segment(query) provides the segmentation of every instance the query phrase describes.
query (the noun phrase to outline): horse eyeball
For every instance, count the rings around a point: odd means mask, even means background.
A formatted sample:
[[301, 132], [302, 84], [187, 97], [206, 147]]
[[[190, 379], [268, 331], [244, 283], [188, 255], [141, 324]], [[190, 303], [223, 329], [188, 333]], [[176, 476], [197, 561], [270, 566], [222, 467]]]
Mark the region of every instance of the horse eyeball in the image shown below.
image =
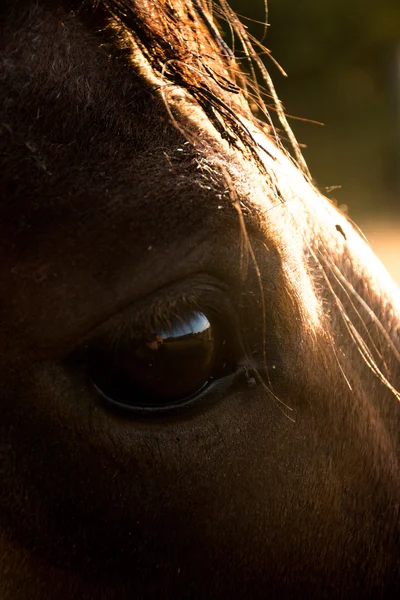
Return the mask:
[[128, 409], [148, 412], [164, 410], [178, 406], [197, 394], [213, 380], [223, 375], [228, 367], [225, 340], [218, 330], [202, 312], [194, 312], [189, 317], [172, 323], [166, 324], [116, 345], [101, 340], [94, 343], [88, 348], [88, 374], [95, 387], [102, 397], [111, 403]]

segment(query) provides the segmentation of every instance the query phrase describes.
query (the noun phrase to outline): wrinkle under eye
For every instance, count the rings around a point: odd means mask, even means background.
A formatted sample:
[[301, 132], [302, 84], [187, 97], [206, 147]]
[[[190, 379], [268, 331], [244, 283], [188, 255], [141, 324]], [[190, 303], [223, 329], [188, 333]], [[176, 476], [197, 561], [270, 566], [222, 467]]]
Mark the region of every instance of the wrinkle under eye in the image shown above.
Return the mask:
[[226, 341], [219, 327], [211, 323], [204, 313], [196, 311], [183, 318], [171, 320], [122, 342], [115, 344], [102, 340], [93, 343], [88, 350], [88, 370], [90, 378], [101, 395], [111, 402], [128, 408], [148, 411], [176, 406], [197, 394], [213, 380], [226, 374], [229, 369], [229, 361], [226, 356]]

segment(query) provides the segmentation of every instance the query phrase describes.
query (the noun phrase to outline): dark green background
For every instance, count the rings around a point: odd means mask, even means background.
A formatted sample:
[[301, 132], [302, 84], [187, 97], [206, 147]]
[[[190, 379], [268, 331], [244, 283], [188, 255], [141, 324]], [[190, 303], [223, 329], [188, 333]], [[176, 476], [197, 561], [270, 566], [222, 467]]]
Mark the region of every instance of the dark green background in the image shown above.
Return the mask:
[[[322, 191], [342, 205], [348, 205], [350, 215], [356, 218], [377, 214], [389, 218], [400, 217], [400, 0], [268, 0], [268, 27], [265, 44], [288, 74], [288, 78], [283, 77], [267, 57], [266, 63], [288, 114], [323, 122], [324, 127], [295, 120], [289, 120], [299, 141], [307, 146], [304, 152], [314, 178]], [[261, 21], [265, 18], [263, 0], [231, 0], [230, 4], [240, 15]], [[262, 26], [242, 18], [251, 33], [260, 38], [263, 32]], [[330, 192], [325, 189], [332, 186], [342, 186]]]

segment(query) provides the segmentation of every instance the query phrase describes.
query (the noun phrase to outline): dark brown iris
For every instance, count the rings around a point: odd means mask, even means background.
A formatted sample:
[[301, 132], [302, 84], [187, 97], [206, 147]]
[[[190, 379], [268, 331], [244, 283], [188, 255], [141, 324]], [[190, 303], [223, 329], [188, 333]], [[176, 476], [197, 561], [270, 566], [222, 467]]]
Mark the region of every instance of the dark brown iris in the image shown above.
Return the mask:
[[89, 374], [93, 382], [102, 395], [114, 402], [134, 408], [160, 408], [179, 403], [195, 394], [208, 384], [217, 370], [224, 366], [221, 358], [224, 342], [216, 333], [206, 316], [200, 312], [193, 312], [191, 316], [175, 323], [161, 326], [152, 331], [115, 346], [100, 341], [89, 348]]

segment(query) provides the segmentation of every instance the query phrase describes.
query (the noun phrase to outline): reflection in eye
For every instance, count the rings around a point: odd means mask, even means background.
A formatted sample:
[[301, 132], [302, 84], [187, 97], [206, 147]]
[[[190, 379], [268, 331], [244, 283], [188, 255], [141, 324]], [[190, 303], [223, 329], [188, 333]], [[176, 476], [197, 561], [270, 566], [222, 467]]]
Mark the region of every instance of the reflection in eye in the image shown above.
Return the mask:
[[155, 410], [179, 405], [195, 395], [208, 385], [212, 380], [227, 374], [230, 366], [226, 353], [226, 342], [217, 326], [211, 324], [207, 317], [201, 312], [193, 312], [187, 317], [164, 324], [116, 346], [104, 341], [100, 340], [90, 346], [88, 356], [88, 370], [90, 378], [101, 395], [113, 403], [134, 409]]

